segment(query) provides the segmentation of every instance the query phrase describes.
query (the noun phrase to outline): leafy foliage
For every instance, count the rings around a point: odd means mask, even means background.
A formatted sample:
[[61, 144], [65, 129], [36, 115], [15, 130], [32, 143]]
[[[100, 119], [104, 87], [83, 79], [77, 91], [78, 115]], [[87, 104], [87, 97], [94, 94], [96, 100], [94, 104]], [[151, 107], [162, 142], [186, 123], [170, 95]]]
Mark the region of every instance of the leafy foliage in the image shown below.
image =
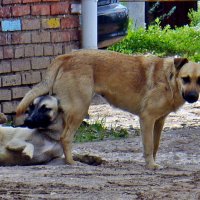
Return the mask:
[[127, 36], [120, 42], [108, 48], [111, 50], [129, 54], [142, 53], [142, 54], [149, 53], [154, 54], [160, 56], [172, 56], [176, 55], [179, 56], [186, 57], [193, 61], [200, 61], [200, 30], [194, 27], [188, 26], [179, 27], [172, 29], [168, 24], [165, 28], [161, 28], [159, 19], [155, 19], [155, 24], [149, 26], [148, 29], [142, 28], [136, 29], [129, 25], [129, 31]]
[[192, 9], [191, 9], [188, 14], [188, 16], [191, 21], [190, 25], [192, 26], [196, 26], [199, 25], [200, 21], [200, 12], [196, 11], [195, 11]]

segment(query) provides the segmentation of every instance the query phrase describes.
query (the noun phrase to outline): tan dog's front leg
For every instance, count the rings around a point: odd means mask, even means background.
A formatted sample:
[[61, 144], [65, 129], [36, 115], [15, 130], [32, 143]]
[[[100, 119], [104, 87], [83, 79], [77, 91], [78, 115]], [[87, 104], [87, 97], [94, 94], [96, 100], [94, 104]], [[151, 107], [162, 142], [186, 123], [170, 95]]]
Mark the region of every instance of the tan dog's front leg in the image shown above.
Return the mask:
[[153, 156], [154, 142], [153, 133], [155, 120], [150, 117], [152, 116], [146, 116], [144, 117], [140, 117], [140, 125], [141, 129], [142, 137], [144, 152], [144, 156], [146, 164], [146, 167], [150, 169], [156, 169], [160, 167], [160, 166], [155, 163]]
[[164, 124], [166, 116], [164, 116], [162, 117], [157, 120], [156, 121], [154, 127], [154, 147], [153, 154], [154, 160], [156, 159], [156, 155], [159, 147], [161, 134], [163, 129]]

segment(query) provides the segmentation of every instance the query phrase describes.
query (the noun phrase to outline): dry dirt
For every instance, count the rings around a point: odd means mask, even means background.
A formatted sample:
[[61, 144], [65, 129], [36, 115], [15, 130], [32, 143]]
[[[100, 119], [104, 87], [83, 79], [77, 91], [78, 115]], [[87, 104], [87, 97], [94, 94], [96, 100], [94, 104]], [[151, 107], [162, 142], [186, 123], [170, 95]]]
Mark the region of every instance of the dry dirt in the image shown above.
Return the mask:
[[78, 144], [74, 144], [73, 151], [75, 155], [89, 164], [77, 162], [75, 166], [64, 165], [62, 159], [54, 161], [47, 165], [27, 166], [0, 167], [0, 199], [79, 199], [98, 200], [102, 199], [109, 200], [131, 200], [136, 199], [141, 200], [145, 199], [152, 200], [177, 200], [200, 200], [200, 149], [199, 145], [200, 137], [200, 110], [199, 112], [200, 102], [191, 105], [187, 104], [175, 114], [174, 112], [168, 117], [162, 139], [157, 162], [165, 167], [160, 170], [153, 171], [145, 169], [142, 154], [142, 146], [140, 136], [135, 135], [135, 129], [139, 128], [138, 122], [136, 117], [129, 114], [113, 108], [106, 104], [102, 103], [90, 107], [89, 112], [91, 119], [88, 121], [103, 120], [106, 126], [122, 126], [129, 129], [130, 135], [128, 139], [115, 140]]

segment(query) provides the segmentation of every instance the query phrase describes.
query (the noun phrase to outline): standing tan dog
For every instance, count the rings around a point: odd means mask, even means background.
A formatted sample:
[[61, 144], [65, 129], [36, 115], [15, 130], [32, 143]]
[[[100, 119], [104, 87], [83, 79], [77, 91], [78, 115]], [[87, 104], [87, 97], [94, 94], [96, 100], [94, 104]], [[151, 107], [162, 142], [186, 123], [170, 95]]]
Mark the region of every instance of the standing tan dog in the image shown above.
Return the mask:
[[64, 55], [58, 56], [48, 68], [46, 78], [40, 83], [27, 93], [21, 102], [18, 106], [16, 111], [18, 115], [22, 114], [30, 103], [38, 96], [46, 93], [53, 92], [60, 101], [64, 113], [65, 127], [61, 137], [61, 141], [63, 146], [66, 162], [71, 164], [74, 163], [71, 152], [73, 137], [76, 130], [80, 125], [87, 112], [94, 93], [98, 93], [104, 97], [113, 105], [117, 107], [130, 112], [139, 116], [144, 149], [144, 155], [147, 167], [153, 169], [160, 167], [154, 162], [159, 145], [160, 138], [166, 116], [171, 112], [176, 110], [186, 102], [192, 103], [198, 100], [200, 89], [200, 64], [193, 63], [184, 58], [161, 58], [153, 56], [138, 56], [126, 55], [110, 51], [96, 50], [81, 50]]

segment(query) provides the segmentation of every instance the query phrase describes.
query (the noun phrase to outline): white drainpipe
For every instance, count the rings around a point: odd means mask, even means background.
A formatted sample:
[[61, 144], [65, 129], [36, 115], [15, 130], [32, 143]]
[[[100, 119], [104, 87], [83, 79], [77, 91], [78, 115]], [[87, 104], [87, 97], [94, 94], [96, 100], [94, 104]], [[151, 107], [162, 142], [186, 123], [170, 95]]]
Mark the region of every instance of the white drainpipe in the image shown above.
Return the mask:
[[82, 0], [82, 48], [87, 49], [96, 49], [98, 48], [97, 43], [97, 4], [98, 0]]

